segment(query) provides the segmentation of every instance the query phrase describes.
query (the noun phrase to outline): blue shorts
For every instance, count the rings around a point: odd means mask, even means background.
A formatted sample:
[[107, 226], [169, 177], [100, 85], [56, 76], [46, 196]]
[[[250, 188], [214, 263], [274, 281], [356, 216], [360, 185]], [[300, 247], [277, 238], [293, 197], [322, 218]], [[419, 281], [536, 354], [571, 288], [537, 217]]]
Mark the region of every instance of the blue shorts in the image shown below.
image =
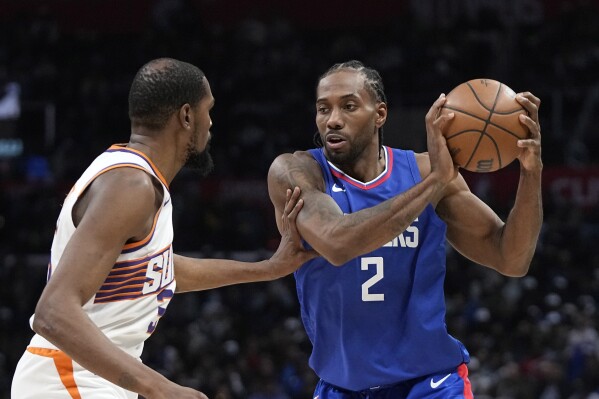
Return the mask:
[[312, 399], [473, 399], [471, 387], [468, 377], [468, 370], [466, 364], [462, 364], [454, 370], [449, 370], [441, 373], [435, 374], [396, 384], [372, 388], [361, 391], [351, 391], [340, 388], [321, 380], [318, 383]]

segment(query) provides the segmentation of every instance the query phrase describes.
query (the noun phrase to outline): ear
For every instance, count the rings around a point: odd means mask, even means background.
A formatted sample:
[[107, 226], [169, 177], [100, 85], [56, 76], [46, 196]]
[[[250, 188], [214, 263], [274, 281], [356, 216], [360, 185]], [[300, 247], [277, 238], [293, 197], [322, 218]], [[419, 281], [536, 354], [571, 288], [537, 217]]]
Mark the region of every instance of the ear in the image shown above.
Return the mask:
[[387, 107], [386, 103], [382, 102], [378, 102], [380, 103], [377, 103], [376, 111], [377, 115], [375, 120], [375, 124], [377, 128], [381, 127], [385, 124], [387, 116]]
[[190, 129], [193, 121], [193, 117], [192, 110], [190, 105], [186, 103], [182, 106], [181, 107], [178, 113], [178, 121], [180, 125], [183, 129]]

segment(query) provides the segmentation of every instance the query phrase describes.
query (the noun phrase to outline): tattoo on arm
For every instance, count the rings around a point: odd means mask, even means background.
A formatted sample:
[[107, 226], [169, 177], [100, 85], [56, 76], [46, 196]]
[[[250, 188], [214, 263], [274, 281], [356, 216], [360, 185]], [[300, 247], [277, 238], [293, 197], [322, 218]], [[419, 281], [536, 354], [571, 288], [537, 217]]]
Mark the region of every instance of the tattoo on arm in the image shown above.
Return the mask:
[[285, 160], [284, 166], [278, 169], [278, 172], [276, 177], [279, 182], [289, 184], [290, 188], [298, 186], [304, 190], [312, 188], [317, 190], [324, 191], [324, 183], [322, 174], [319, 167], [314, 160], [312, 161], [305, 156], [295, 155], [294, 156]]

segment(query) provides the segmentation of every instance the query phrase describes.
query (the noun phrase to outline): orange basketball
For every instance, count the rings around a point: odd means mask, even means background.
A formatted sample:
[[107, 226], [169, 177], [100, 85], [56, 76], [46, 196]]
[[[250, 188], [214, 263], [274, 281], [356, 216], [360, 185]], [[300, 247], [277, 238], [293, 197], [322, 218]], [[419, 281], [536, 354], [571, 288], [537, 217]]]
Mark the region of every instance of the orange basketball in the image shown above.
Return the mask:
[[455, 163], [467, 170], [475, 172], [492, 172], [507, 166], [517, 157], [521, 150], [517, 145], [518, 140], [527, 138], [529, 134], [528, 128], [519, 121], [519, 114], [526, 114], [526, 110], [515, 100], [516, 93], [503, 83], [489, 79], [473, 79], [454, 88], [446, 97], [446, 101], [441, 111], [443, 113], [455, 112], [455, 117], [445, 127], [443, 133], [447, 141], [450, 152]]

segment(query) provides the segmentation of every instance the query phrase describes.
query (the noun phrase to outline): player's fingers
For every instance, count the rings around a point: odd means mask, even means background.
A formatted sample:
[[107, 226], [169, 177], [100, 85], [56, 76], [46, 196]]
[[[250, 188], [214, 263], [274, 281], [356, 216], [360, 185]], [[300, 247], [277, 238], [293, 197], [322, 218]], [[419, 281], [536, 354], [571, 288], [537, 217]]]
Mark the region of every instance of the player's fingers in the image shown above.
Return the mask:
[[292, 197], [291, 197], [294, 202], [298, 199], [301, 193], [301, 189], [297, 186], [295, 186], [293, 191], [292, 193]]
[[540, 104], [540, 99], [536, 97], [529, 92], [520, 93], [516, 96], [516, 100], [525, 108], [533, 120], [538, 121], [538, 111]]
[[292, 210], [288, 215], [288, 220], [293, 224], [295, 224], [295, 221], [299, 212], [302, 208], [304, 203], [303, 199], [299, 199]]
[[[297, 215], [301, 209], [303, 205], [303, 199], [299, 199], [297, 203], [288, 217], [288, 222], [287, 233], [291, 242], [296, 243], [301, 246], [301, 237], [297, 228], [296, 219]], [[313, 258], [315, 256], [310, 256], [309, 259]]]
[[284, 232], [288, 230], [288, 215], [290, 211], [290, 202], [292, 194], [292, 190], [287, 188], [286, 193], [286, 200], [283, 212], [281, 215], [281, 223], [282, 231]]
[[284, 210], [283, 217], [286, 217], [292, 210], [296, 203], [299, 196], [299, 188], [295, 187], [293, 191], [289, 189], [287, 189], [287, 196]]
[[522, 140], [518, 140], [516, 145], [520, 148], [527, 148], [530, 150], [537, 152], [540, 150], [540, 140], [536, 139], [526, 139]]
[[432, 122], [436, 118], [439, 113], [440, 109], [444, 104], [446, 100], [445, 94], [443, 92], [435, 101], [427, 113], [425, 119]]
[[536, 139], [540, 138], [540, 127], [537, 122], [530, 117], [522, 114], [519, 117], [520, 122], [526, 126], [529, 129], [530, 133], [530, 138], [532, 139]]
[[437, 119], [432, 124], [436, 125], [442, 130], [446, 124], [450, 121], [455, 117], [455, 113], [453, 112], [449, 112], [451, 113], [444, 114], [440, 114]]
[[433, 106], [437, 107], [438, 108], [442, 106], [445, 103], [446, 99], [446, 95], [443, 93], [442, 92], [438, 98], [437, 98], [433, 104]]
[[540, 106], [541, 102], [540, 98], [536, 97], [535, 95], [528, 91], [526, 92], [522, 92], [518, 94], [520, 95], [532, 102], [538, 109]]
[[[294, 210], [298, 203], [299, 195], [301, 194], [301, 190], [296, 186], [293, 191], [287, 188], [287, 198], [283, 214], [282, 215], [282, 226], [284, 231], [288, 231], [290, 224], [295, 223], [290, 221], [290, 217], [295, 218], [299, 209], [294, 215], [290, 216]], [[301, 204], [299, 208], [301, 210]]]

